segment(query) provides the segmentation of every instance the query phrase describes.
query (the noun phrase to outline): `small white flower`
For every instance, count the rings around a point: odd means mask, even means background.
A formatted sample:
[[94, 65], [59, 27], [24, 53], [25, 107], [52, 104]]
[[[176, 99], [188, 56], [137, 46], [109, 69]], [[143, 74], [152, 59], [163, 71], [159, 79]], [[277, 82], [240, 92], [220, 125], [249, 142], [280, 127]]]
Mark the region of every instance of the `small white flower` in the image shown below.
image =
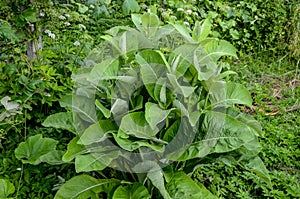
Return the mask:
[[19, 171], [23, 170], [20, 168], [15, 169], [18, 171]]
[[68, 26], [72, 25], [68, 22], [65, 22], [63, 23], [67, 26]]
[[80, 42], [76, 41], [74, 43], [75, 46], [80, 46], [81, 45]]
[[85, 30], [87, 28], [82, 24], [80, 24], [78, 25], [81, 30]]
[[65, 14], [65, 15], [68, 19], [70, 16], [69, 14]]
[[50, 33], [47, 35], [53, 39], [55, 39], [55, 34], [54, 33]]
[[45, 92], [44, 95], [44, 96], [49, 97], [51, 97], [51, 94]]
[[184, 12], [184, 9], [182, 8], [177, 8], [177, 11], [180, 12]]
[[188, 26], [190, 25], [189, 22], [185, 21], [184, 20], [184, 24]]
[[186, 12], [188, 15], [192, 14], [192, 10], [188, 9], [190, 10], [186, 10]]
[[40, 18], [41, 17], [44, 17], [46, 15], [43, 13], [39, 13]]
[[67, 18], [65, 16], [61, 15], [58, 17], [62, 20], [65, 20]]
[[51, 32], [51, 31], [47, 29], [44, 31], [46, 34], [50, 34]]

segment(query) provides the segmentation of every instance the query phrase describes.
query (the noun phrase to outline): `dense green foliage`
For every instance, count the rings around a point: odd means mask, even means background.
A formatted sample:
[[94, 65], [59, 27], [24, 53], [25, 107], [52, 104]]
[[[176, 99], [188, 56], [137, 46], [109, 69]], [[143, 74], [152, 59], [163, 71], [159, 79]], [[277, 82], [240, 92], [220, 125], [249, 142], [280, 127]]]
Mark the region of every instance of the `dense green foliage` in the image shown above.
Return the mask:
[[[132, 195], [138, 198], [164, 197], [183, 198], [179, 193], [193, 195], [197, 198], [214, 195], [221, 198], [295, 198], [300, 195], [299, 134], [299, 35], [300, 29], [299, 2], [294, 0], [262, 1], [202, 1], [182, 0], [152, 1], [134, 0], [114, 1], [100, 0], [78, 1], [46, 1], [8, 0], [0, 2], [0, 152], [0, 198], [10, 197], [19, 198], [55, 198], [69, 198], [73, 194], [77, 194], [78, 190], [69, 187], [80, 182], [88, 187], [97, 185], [84, 195], [97, 197], [95, 193], [102, 193], [101, 197], [109, 196], [118, 198]], [[206, 148], [199, 144], [205, 141], [205, 128], [201, 127], [201, 133], [185, 154], [181, 154], [180, 162], [144, 175], [129, 174], [106, 167], [121, 154], [106, 153], [102, 161], [86, 165], [93, 157], [72, 150], [91, 144], [100, 137], [87, 129], [82, 131], [82, 136], [74, 135], [74, 128], [83, 122], [74, 123], [71, 112], [75, 110], [65, 96], [72, 93], [74, 82], [78, 87], [74, 74], [78, 74], [80, 67], [88, 64], [87, 59], [100, 63], [91, 55], [99, 53], [104, 40], [111, 41], [105, 34], [118, 39], [126, 30], [129, 35], [131, 29], [125, 28], [113, 29], [106, 33], [110, 28], [120, 25], [129, 26], [140, 25], [131, 22], [130, 13], [142, 13], [150, 11], [158, 15], [161, 20], [179, 34], [179, 40], [188, 44], [200, 42], [199, 45], [208, 51], [215, 52], [226, 45], [225, 55], [235, 55], [227, 42], [219, 43], [216, 48], [205, 47], [206, 43], [201, 41], [207, 37], [227, 40], [238, 49], [239, 61], [224, 56], [221, 62], [216, 62], [219, 57], [212, 57], [214, 64], [223, 69], [217, 78], [227, 82], [239, 82], [252, 92], [253, 107], [246, 90], [242, 86], [231, 83], [227, 89], [235, 91], [237, 99], [227, 105], [242, 104], [234, 107], [234, 112], [230, 111], [225, 113], [235, 115], [237, 110], [248, 114], [239, 114], [247, 118], [251, 115], [262, 124], [264, 135], [259, 140], [261, 144], [260, 150], [253, 150], [259, 145], [251, 145], [253, 154], [238, 147], [239, 143], [230, 141]], [[174, 135], [170, 129], [185, 110], [181, 109], [172, 102], [173, 95], [187, 97], [192, 89], [201, 91], [200, 99], [206, 99], [209, 90], [205, 87], [213, 83], [208, 81], [213, 72], [195, 68], [182, 75], [189, 80], [187, 85], [182, 79], [172, 78], [182, 72], [162, 76], [152, 91], [151, 85], [135, 91], [135, 97], [131, 99], [130, 112], [121, 126], [104, 135], [127, 151], [132, 151], [147, 148], [159, 154]], [[162, 48], [138, 51], [139, 57], [126, 52], [118, 66], [153, 65], [153, 59], [160, 64], [172, 65], [173, 48]], [[114, 115], [110, 102], [113, 90], [105, 90], [106, 85], [114, 85], [117, 81], [107, 80], [98, 88], [106, 91], [95, 94], [97, 99], [93, 103], [100, 123], [104, 120], [111, 120]], [[150, 125], [146, 128], [151, 132], [155, 126], [161, 127], [160, 121], [169, 120], [161, 131], [153, 133], [154, 137], [146, 137], [132, 132], [128, 135], [123, 134], [137, 123]], [[43, 49], [37, 52], [38, 58], [30, 61], [26, 54], [26, 42], [37, 41], [42, 35]], [[202, 111], [201, 124], [213, 111], [212, 98], [207, 98], [206, 104], [198, 104]], [[194, 114], [188, 115], [186, 121], [194, 123]], [[131, 71], [121, 70], [123, 76], [132, 76]], [[126, 88], [131, 82], [121, 84], [117, 82], [118, 86]], [[146, 93], [147, 98], [136, 97], [141, 93]], [[193, 79], [188, 77], [197, 73], [202, 74]], [[230, 70], [236, 71], [239, 75], [231, 76]], [[269, 171], [269, 177], [264, 169], [263, 161]], [[97, 65], [91, 70], [103, 70]], [[243, 142], [249, 141], [249, 137], [243, 137]], [[231, 115], [229, 120], [233, 122], [235, 118]], [[202, 157], [196, 161], [189, 158]], [[30, 29], [33, 23], [36, 30]], [[258, 151], [262, 161], [257, 158]], [[75, 171], [85, 174], [79, 176]], [[185, 25], [177, 25], [181, 21]], [[148, 25], [152, 27], [152, 20]], [[229, 146], [234, 148], [225, 150]]]

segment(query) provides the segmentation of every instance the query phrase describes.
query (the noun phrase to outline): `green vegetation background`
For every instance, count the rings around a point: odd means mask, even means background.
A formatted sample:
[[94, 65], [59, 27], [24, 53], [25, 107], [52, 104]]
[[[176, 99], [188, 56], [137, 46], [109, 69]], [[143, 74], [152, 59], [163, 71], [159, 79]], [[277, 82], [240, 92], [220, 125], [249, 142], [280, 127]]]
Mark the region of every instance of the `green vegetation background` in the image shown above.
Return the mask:
[[[15, 158], [14, 151], [18, 144], [30, 136], [40, 133], [46, 136], [60, 141], [59, 148], [64, 149], [73, 135], [65, 131], [43, 127], [41, 123], [51, 114], [62, 111], [59, 105], [59, 98], [72, 90], [71, 72], [76, 71], [92, 48], [101, 43], [101, 36], [105, 30], [117, 25], [132, 25], [130, 21], [130, 13], [141, 13], [150, 10], [157, 13], [164, 22], [177, 20], [182, 21], [188, 26], [193, 27], [194, 21], [210, 18], [213, 25], [213, 35], [231, 42], [239, 49], [239, 60], [227, 60], [228, 68], [239, 73], [232, 79], [245, 85], [252, 94], [254, 102], [253, 109], [241, 108], [245, 112], [255, 117], [262, 125], [266, 136], [260, 139], [262, 146], [261, 156], [269, 171], [273, 185], [272, 189], [260, 181], [256, 175], [245, 171], [239, 163], [227, 165], [224, 160], [214, 164], [203, 165], [192, 176], [194, 180], [201, 182], [213, 193], [221, 198], [300, 198], [300, 119], [299, 115], [300, 83], [299, 67], [300, 51], [299, 37], [300, 31], [300, 5], [298, 1], [289, 0], [265, 1], [261, 0], [251, 1], [181, 1], [177, 0], [161, 1], [138, 1], [138, 7], [130, 4], [126, 6], [123, 1], [103, 1], [99, 0], [81, 1], [34, 1], [30, 4], [24, 1], [1, 1], [0, 6], [0, 99], [8, 95], [12, 101], [20, 104], [22, 108], [0, 121], [0, 179], [8, 179], [17, 189], [11, 194], [11, 198], [52, 198], [61, 184], [75, 175], [74, 165], [55, 166], [44, 164], [34, 165], [24, 164]], [[38, 53], [39, 59], [30, 61], [26, 55], [26, 46], [24, 42], [36, 39], [40, 36], [43, 40], [43, 49]], [[35, 23], [38, 30], [31, 32], [27, 23]], [[0, 106], [0, 115], [6, 108]], [[20, 11], [25, 8], [29, 8], [26, 13]]]

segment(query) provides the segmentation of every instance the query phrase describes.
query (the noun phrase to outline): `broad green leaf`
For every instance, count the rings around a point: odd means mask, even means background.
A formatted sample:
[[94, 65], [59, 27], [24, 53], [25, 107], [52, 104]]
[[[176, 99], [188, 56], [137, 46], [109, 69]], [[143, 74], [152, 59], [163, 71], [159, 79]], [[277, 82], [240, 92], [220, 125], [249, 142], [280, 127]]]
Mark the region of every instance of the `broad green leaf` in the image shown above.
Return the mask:
[[[95, 99], [88, 97], [80, 95], [74, 95], [76, 94], [72, 95], [67, 95], [62, 98], [59, 102], [60, 102], [61, 107], [68, 107], [72, 109], [73, 115], [75, 115], [86, 121], [91, 123], [95, 123], [97, 119], [95, 107]], [[76, 124], [75, 122], [75, 125], [77, 128]]]
[[81, 154], [85, 152], [88, 149], [85, 146], [77, 144], [77, 142], [78, 142], [80, 138], [77, 136], [78, 137], [74, 137], [68, 144], [66, 153], [63, 155], [62, 160], [66, 162], [69, 162], [73, 160], [76, 156]]
[[190, 31], [191, 33], [190, 29], [188, 29], [185, 25], [181, 24], [170, 24], [175, 28], [177, 32], [183, 36], [189, 43], [193, 43], [192, 36], [191, 38]]
[[94, 66], [90, 73], [88, 77], [88, 81], [92, 82], [96, 85], [97, 85], [99, 81], [105, 79], [117, 76], [119, 67], [119, 62], [117, 59], [113, 59], [107, 59]]
[[211, 24], [209, 19], [208, 18], [206, 19], [201, 23], [198, 21], [195, 22], [195, 26], [193, 30], [193, 40], [197, 42], [199, 42], [207, 38], [207, 37], [211, 32]]
[[151, 197], [148, 191], [144, 185], [140, 183], [133, 183], [135, 184], [125, 186], [123, 185], [119, 186], [115, 191], [113, 195], [112, 199], [150, 199]]
[[142, 22], [141, 16], [143, 15], [137, 14], [132, 14], [131, 17], [131, 19], [134, 24], [139, 31], [143, 31]]
[[[216, 73], [218, 69], [218, 65], [210, 59], [210, 56], [204, 51], [202, 47], [198, 44], [188, 43], [190, 44], [185, 44], [181, 45], [174, 50], [174, 53], [178, 56], [182, 57], [182, 64], [184, 65], [177, 66], [178, 68], [176, 73], [175, 74], [180, 77], [187, 69], [188, 67], [188, 63], [193, 65], [193, 66], [196, 70], [198, 74], [198, 80], [202, 81], [203, 80], [207, 80], [212, 77]], [[171, 67], [175, 67], [176, 65], [175, 65]]]
[[147, 177], [149, 178], [151, 182], [160, 192], [164, 199], [171, 199], [171, 198], [165, 187], [163, 171], [159, 167], [157, 164], [158, 168], [155, 169], [155, 168], [147, 173]]
[[161, 109], [158, 105], [150, 102], [147, 102], [145, 106], [145, 118], [148, 123], [153, 130], [157, 128], [157, 125], [165, 120], [168, 116], [172, 110], [165, 110]]
[[64, 151], [57, 150], [53, 150], [55, 151], [52, 151], [40, 157], [40, 161], [43, 162], [45, 162], [51, 165], [57, 165], [65, 163], [66, 162], [62, 161], [62, 158], [64, 154]]
[[140, 7], [138, 3], [137, 4], [136, 0], [124, 0], [122, 7], [123, 14], [127, 15], [134, 12], [138, 12], [140, 11]]
[[176, 93], [181, 94], [186, 98], [188, 97], [194, 92], [195, 88], [190, 86], [181, 86], [177, 80], [175, 75], [171, 74], [167, 74], [167, 76], [174, 90], [172, 90]]
[[43, 160], [43, 156], [49, 156], [49, 153], [51, 153], [56, 150], [56, 146], [58, 142], [58, 141], [55, 140], [50, 138], [43, 138], [41, 134], [37, 134], [39, 135], [32, 136], [28, 138], [25, 142], [21, 142], [15, 151], [15, 155], [17, 159], [22, 160], [23, 163], [28, 163], [36, 165], [42, 162]]
[[129, 151], [133, 151], [140, 148], [140, 147], [144, 147], [149, 148], [155, 151], [161, 152], [164, 150], [164, 146], [162, 144], [168, 144], [162, 140], [155, 138], [149, 139], [161, 144], [149, 143], [147, 140], [136, 141], [132, 141], [127, 138], [117, 137], [119, 136], [114, 135], [114, 138], [116, 142], [117, 142], [119, 146], [125, 150]]
[[158, 16], [152, 13], [146, 13], [141, 16], [142, 26], [146, 32], [146, 36], [148, 37], [152, 37], [153, 38], [155, 36], [156, 32], [158, 29], [160, 22]]
[[73, 133], [77, 132], [76, 131], [74, 126], [72, 112], [59, 112], [61, 113], [56, 113], [49, 116], [48, 116], [42, 124], [43, 126], [48, 127], [58, 128], [67, 130]]
[[236, 58], [237, 58], [236, 52], [237, 50], [233, 45], [228, 42], [224, 40], [219, 41], [215, 40], [212, 41], [205, 45], [204, 49], [206, 53], [207, 54], [199, 59], [199, 63], [202, 63], [205, 59], [210, 58], [213, 62], [217, 62], [220, 57], [225, 55], [232, 56]]
[[13, 184], [8, 180], [4, 179], [0, 179], [0, 198], [9, 198], [7, 197], [15, 192], [15, 188]]
[[115, 159], [119, 156], [119, 152], [117, 151], [113, 151], [111, 152], [97, 153], [93, 153], [82, 155], [77, 155], [75, 158], [75, 168], [77, 173], [82, 172], [96, 171], [100, 171], [104, 169]]
[[120, 133], [124, 133], [127, 135], [136, 136], [134, 137], [140, 138], [149, 139], [154, 137], [159, 131], [159, 129], [158, 128], [152, 129], [150, 125], [147, 122], [145, 118], [145, 113], [143, 112], [133, 112], [135, 113], [130, 113], [126, 115], [122, 118], [121, 123], [119, 129], [119, 133], [118, 133], [120, 136]]
[[176, 173], [175, 173], [171, 180], [167, 185], [166, 187], [172, 199], [181, 199], [185, 198], [192, 199], [198, 199], [202, 198], [209, 199], [217, 199], [217, 197], [215, 196], [205, 188], [203, 184], [199, 183], [197, 183], [194, 181], [183, 172], [178, 172]]
[[114, 114], [114, 118], [115, 117], [121, 116], [128, 112], [129, 109], [127, 101], [126, 101], [122, 99], [118, 98], [113, 104], [111, 108], [111, 112]]
[[78, 144], [87, 145], [97, 142], [99, 142], [105, 139], [107, 134], [115, 131], [116, 133], [117, 129], [117, 126], [110, 120], [100, 120], [99, 122], [91, 125], [87, 128], [81, 136], [79, 142], [78, 140]]
[[210, 99], [212, 104], [210, 106], [215, 108], [218, 107], [229, 107], [235, 104], [242, 104], [247, 106], [251, 108], [252, 106], [252, 100], [251, 96], [249, 92], [243, 85], [236, 83], [231, 82], [227, 82], [219, 80], [220, 81], [208, 81], [208, 85], [210, 92]]
[[159, 78], [164, 76], [165, 75], [167, 70], [166, 69], [160, 55], [156, 52], [154, 51], [146, 50], [136, 55], [136, 60], [140, 67], [141, 76], [143, 83], [145, 86], [150, 96], [154, 99], [155, 99], [154, 93], [155, 85]]
[[[202, 140], [192, 143], [186, 151], [182, 155], [178, 160], [180, 161], [184, 161], [189, 159], [205, 157], [207, 155], [213, 153], [223, 153], [235, 150], [245, 146], [253, 141], [260, 132], [261, 128], [258, 122], [250, 118], [243, 116], [243, 114], [234, 112], [234, 114], [228, 114], [232, 112], [229, 108], [229, 111], [225, 113], [214, 111], [207, 113], [203, 124], [203, 128], [207, 130], [210, 129], [209, 133], [214, 133], [213, 135], [206, 135]], [[254, 149], [260, 145], [252, 145], [252, 150], [256, 150]], [[215, 133], [213, 130], [220, 132]]]
[[242, 85], [237, 83], [229, 82], [227, 83], [226, 84], [226, 102], [228, 105], [235, 104], [242, 104], [247, 106], [251, 108], [252, 106], [252, 99], [250, 94], [248, 90]]
[[107, 193], [113, 190], [113, 188], [120, 184], [120, 181], [115, 179], [97, 179], [87, 175], [80, 175], [74, 177], [69, 180], [64, 184], [62, 186], [58, 191], [55, 196], [54, 199], [74, 199], [78, 198], [83, 199], [87, 199], [91, 197], [96, 197], [97, 194], [103, 192]]
[[98, 99], [96, 99], [95, 102], [96, 107], [101, 111], [105, 118], [109, 118], [111, 114], [110, 110], [108, 110], [105, 106], [104, 107]]
[[176, 135], [178, 131], [180, 125], [180, 121], [179, 119], [177, 120], [171, 125], [170, 126], [165, 133], [163, 137], [163, 140], [168, 141], [166, 142], [170, 142]]
[[218, 140], [216, 145], [214, 148], [213, 152], [220, 153], [222, 153], [230, 151], [237, 149], [248, 142], [249, 142], [256, 138], [256, 137], [258, 133], [256, 127], [253, 122], [258, 123], [254, 120], [251, 120], [247, 121], [246, 119], [242, 117], [242, 114], [232, 116], [225, 113], [218, 112], [214, 112], [213, 115], [209, 114], [207, 115], [205, 124], [210, 122], [207, 120], [211, 120], [211, 116], [215, 115], [219, 115], [222, 119], [224, 116], [225, 120], [224, 125], [221, 132], [220, 137], [210, 138]]

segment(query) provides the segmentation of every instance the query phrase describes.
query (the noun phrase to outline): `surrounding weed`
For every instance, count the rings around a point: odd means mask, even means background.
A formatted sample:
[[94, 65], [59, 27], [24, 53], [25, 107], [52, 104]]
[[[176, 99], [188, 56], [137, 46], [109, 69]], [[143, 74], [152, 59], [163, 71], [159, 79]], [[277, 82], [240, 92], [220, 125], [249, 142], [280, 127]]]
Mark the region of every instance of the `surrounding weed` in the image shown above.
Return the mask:
[[246, 57], [235, 64], [234, 69], [239, 73], [234, 79], [238, 81], [249, 88], [255, 101], [252, 109], [240, 107], [261, 122], [265, 133], [265, 137], [260, 138], [262, 150], [260, 154], [268, 169], [274, 187], [270, 188], [266, 187], [256, 176], [248, 172], [243, 172], [239, 165], [233, 165], [229, 166], [222, 162], [217, 163], [212, 166], [208, 165], [199, 168], [194, 176], [198, 180], [207, 184], [213, 192], [221, 198], [297, 198], [300, 194], [300, 189], [299, 185], [300, 181], [300, 152], [299, 147], [300, 139], [300, 122], [299, 118], [300, 108], [299, 104], [300, 94], [300, 77], [297, 62], [288, 59], [276, 58], [264, 54], [254, 57]]

